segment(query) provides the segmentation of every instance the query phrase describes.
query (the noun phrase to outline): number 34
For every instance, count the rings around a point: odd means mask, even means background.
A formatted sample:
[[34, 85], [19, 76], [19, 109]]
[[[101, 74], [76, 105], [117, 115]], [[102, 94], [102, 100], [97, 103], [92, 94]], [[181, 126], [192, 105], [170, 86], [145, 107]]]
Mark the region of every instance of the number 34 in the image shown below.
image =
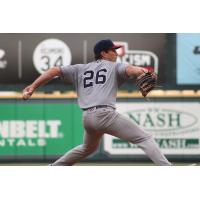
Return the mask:
[[[83, 74], [85, 75], [84, 80], [84, 88], [90, 87], [93, 86], [94, 82], [94, 71], [90, 70], [88, 71], [87, 71]], [[95, 80], [95, 84], [104, 84], [106, 81], [106, 74], [104, 74], [108, 71], [106, 69], [102, 69], [98, 71], [97, 71]]]

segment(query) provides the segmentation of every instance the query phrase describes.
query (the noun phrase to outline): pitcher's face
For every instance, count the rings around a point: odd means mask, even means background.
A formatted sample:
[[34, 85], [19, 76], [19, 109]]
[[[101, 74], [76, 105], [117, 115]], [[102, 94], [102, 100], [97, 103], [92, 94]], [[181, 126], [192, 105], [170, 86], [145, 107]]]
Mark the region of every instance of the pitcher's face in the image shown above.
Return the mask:
[[115, 62], [117, 59], [118, 53], [117, 55], [116, 49], [111, 49], [106, 52], [102, 52], [102, 58], [109, 61]]

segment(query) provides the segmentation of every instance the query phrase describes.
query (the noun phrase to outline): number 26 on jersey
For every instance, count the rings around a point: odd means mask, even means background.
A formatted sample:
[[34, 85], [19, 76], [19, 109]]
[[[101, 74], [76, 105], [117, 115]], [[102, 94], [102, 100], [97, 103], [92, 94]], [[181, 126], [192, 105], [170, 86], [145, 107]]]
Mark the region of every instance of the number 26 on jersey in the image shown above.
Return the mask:
[[84, 84], [84, 88], [90, 87], [94, 85], [95, 84], [104, 84], [106, 81], [106, 77], [107, 79], [106, 75], [107, 69], [102, 69], [98, 71], [97, 71], [96, 75], [95, 72], [91, 70], [86, 71], [84, 74], [84, 80], [83, 78]]

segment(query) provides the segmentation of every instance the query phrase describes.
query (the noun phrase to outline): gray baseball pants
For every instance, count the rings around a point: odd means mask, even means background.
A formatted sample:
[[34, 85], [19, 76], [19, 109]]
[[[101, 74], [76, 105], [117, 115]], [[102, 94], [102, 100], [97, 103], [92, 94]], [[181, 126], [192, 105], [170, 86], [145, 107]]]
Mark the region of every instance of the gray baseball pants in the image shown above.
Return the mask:
[[167, 166], [171, 165], [171, 164], [162, 153], [159, 148], [152, 136], [144, 131], [142, 129], [132, 122], [129, 119], [118, 113], [114, 109], [110, 107], [104, 108], [93, 108], [83, 112], [83, 122], [85, 130], [84, 136], [84, 140], [83, 144], [76, 147], [69, 151], [60, 158], [53, 163], [52, 166], [69, 166], [74, 164], [96, 151], [99, 145], [102, 136], [106, 133], [117, 137], [121, 139], [135, 144], [144, 151], [149, 158], [153, 161], [155, 165], [163, 166]]

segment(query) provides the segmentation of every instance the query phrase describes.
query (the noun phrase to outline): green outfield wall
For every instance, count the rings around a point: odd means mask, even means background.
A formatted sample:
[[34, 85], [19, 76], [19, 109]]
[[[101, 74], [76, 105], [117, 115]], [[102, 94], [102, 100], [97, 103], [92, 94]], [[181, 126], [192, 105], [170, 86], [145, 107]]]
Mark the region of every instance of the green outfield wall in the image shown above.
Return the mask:
[[[72, 148], [82, 143], [83, 135], [84, 131], [82, 121], [82, 111], [78, 106], [76, 102], [76, 98], [66, 99], [33, 99], [26, 101], [17, 98], [15, 99], [0, 99], [0, 161], [8, 161], [15, 162], [19, 161], [44, 162], [48, 162], [56, 159]], [[142, 98], [122, 98], [118, 99], [117, 107], [117, 111], [127, 117], [146, 131], [153, 135], [163, 153], [170, 159], [175, 161], [200, 160], [200, 106], [199, 97], [185, 98], [157, 98], [153, 97], [148, 102]], [[98, 150], [93, 154], [83, 161], [147, 161], [148, 159], [144, 153], [135, 145], [106, 134], [105, 134], [101, 142]]]
[[0, 157], [3, 158], [7, 156], [14, 159], [26, 156], [34, 156], [41, 159], [45, 159], [49, 156], [53, 156], [60, 155], [77, 145], [82, 143], [82, 137], [83, 129], [81, 115], [81, 111], [76, 104], [52, 103], [41, 102], [31, 103], [24, 103], [24, 104], [13, 102], [14, 103], [0, 103]]

